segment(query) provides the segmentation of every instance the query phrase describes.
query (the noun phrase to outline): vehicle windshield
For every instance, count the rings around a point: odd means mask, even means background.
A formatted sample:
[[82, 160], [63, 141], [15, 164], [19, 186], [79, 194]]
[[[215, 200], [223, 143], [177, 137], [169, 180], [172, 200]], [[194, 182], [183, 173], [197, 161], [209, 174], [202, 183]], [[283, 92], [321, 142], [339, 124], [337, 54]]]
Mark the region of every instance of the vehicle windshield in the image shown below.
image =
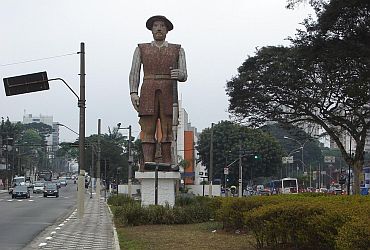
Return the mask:
[[55, 183], [50, 183], [46, 184], [46, 189], [56, 189], [57, 187]]
[[284, 180], [283, 183], [284, 187], [292, 187], [296, 188], [296, 180]]
[[15, 189], [16, 192], [25, 191], [27, 191], [27, 187], [25, 186], [16, 186]]
[[41, 182], [37, 182], [33, 185], [36, 187], [43, 187], [44, 185], [45, 184]]

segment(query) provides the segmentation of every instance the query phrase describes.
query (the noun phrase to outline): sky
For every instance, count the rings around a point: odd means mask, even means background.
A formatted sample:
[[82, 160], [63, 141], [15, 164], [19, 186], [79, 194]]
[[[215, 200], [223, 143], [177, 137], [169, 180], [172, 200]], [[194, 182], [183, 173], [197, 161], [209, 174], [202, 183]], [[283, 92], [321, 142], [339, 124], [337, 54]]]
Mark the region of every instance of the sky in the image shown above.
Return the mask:
[[[181, 44], [185, 51], [187, 64], [188, 76], [187, 82], [179, 84], [179, 96], [192, 124], [199, 132], [217, 122], [230, 119], [228, 111], [228, 97], [225, 92], [226, 82], [237, 75], [237, 69], [249, 56], [253, 56], [257, 48], [265, 46], [290, 45], [286, 38], [295, 35], [297, 29], [302, 29], [301, 21], [314, 11], [307, 5], [301, 5], [293, 10], [285, 9], [286, 0], [156, 0], [139, 0], [133, 1], [118, 0], [2, 0], [0, 4], [1, 11], [0, 20], [0, 77], [3, 78], [37, 72], [46, 71], [49, 79], [62, 77], [78, 95], [79, 81], [80, 59], [77, 53], [80, 49], [80, 43], [85, 42], [86, 64], [86, 136], [97, 133], [97, 120], [101, 119], [103, 133], [108, 133], [108, 127], [112, 128], [121, 122], [121, 127], [133, 126], [133, 136], [138, 134], [140, 130], [136, 111], [132, 107], [129, 92], [128, 79], [133, 53], [138, 43], [153, 41], [151, 32], [145, 28], [146, 19], [154, 15], [164, 15], [173, 23], [174, 29], [167, 34], [167, 42]], [[21, 121], [24, 114], [52, 116], [55, 122], [59, 122], [76, 131], [79, 127], [79, 110], [76, 96], [60, 81], [50, 81], [50, 90], [6, 97], [5, 90], [0, 90], [0, 115], [14, 121]], [[64, 127], [60, 127], [60, 141], [72, 141], [76, 139], [76, 135]]]

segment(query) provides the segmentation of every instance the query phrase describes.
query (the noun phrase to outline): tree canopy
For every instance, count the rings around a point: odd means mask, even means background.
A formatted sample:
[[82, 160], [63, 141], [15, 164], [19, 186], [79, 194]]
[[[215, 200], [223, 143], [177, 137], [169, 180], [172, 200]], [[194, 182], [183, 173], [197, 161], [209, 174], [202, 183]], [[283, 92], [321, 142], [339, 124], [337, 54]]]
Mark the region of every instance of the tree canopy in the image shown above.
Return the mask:
[[[348, 164], [354, 166], [355, 174], [355, 191], [359, 192], [359, 175], [363, 166], [365, 140], [370, 127], [370, 76], [369, 72], [370, 64], [370, 2], [363, 0], [332, 0], [330, 1], [309, 1], [314, 6], [317, 16], [317, 20], [310, 18], [304, 20], [305, 30], [300, 30], [295, 38], [290, 39], [292, 43], [289, 47], [277, 46], [269, 46], [258, 49], [254, 56], [248, 57], [238, 70], [238, 75], [227, 82], [227, 92], [230, 101], [229, 110], [234, 117], [250, 125], [259, 126], [268, 121], [277, 121], [283, 123], [311, 123], [320, 125], [336, 143], [341, 151], [344, 158]], [[357, 142], [353, 158], [347, 150], [341, 139], [344, 134], [348, 134]], [[301, 1], [289, 1], [294, 4]]]
[[[223, 171], [226, 166], [234, 162], [229, 169], [229, 184], [238, 184], [239, 172], [238, 164], [239, 152], [243, 155], [242, 159], [243, 173], [243, 182], [257, 177], [277, 175], [280, 171], [282, 166], [281, 162], [281, 158], [283, 154], [280, 146], [274, 138], [260, 130], [251, 129], [228, 121], [222, 121], [212, 127], [203, 130], [198, 141], [197, 149], [199, 153], [199, 159], [209, 170], [210, 162], [210, 149], [211, 133], [213, 129], [213, 180], [218, 179], [223, 180]], [[255, 155], [259, 159], [254, 159]]]

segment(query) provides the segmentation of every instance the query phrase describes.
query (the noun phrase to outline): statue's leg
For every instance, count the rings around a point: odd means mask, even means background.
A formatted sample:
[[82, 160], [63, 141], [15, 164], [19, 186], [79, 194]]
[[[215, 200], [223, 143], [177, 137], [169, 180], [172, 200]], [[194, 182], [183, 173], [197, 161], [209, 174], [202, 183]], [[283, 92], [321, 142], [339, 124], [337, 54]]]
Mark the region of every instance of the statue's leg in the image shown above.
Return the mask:
[[142, 135], [142, 147], [143, 151], [144, 163], [147, 162], [154, 162], [155, 158], [156, 140], [155, 142], [156, 121], [156, 116], [141, 116], [140, 119], [139, 123], [141, 127]]
[[172, 135], [172, 116], [166, 115], [162, 115], [160, 116], [161, 120], [161, 125], [162, 135], [161, 146], [162, 158], [162, 162], [167, 163], [172, 163], [171, 145], [173, 136]]

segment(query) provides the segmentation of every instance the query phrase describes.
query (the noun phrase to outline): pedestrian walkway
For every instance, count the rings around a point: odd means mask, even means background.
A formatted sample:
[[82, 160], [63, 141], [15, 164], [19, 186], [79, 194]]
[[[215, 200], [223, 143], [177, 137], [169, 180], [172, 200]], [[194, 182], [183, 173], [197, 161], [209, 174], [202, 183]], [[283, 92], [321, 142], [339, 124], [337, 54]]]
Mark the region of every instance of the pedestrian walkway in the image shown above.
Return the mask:
[[8, 193], [9, 191], [7, 189], [3, 190], [5, 189], [1, 189], [0, 191], [0, 195], [2, 193]]
[[103, 198], [98, 199], [98, 198], [95, 194], [92, 199], [86, 194], [85, 205], [85, 211], [83, 219], [77, 219], [77, 210], [74, 210], [69, 216], [58, 221], [54, 225], [49, 227], [41, 233], [30, 243], [24, 248], [25, 250], [34, 249], [92, 249], [100, 250], [111, 249], [115, 250], [119, 249], [119, 245], [116, 232], [112, 220], [112, 216], [106, 203]]

